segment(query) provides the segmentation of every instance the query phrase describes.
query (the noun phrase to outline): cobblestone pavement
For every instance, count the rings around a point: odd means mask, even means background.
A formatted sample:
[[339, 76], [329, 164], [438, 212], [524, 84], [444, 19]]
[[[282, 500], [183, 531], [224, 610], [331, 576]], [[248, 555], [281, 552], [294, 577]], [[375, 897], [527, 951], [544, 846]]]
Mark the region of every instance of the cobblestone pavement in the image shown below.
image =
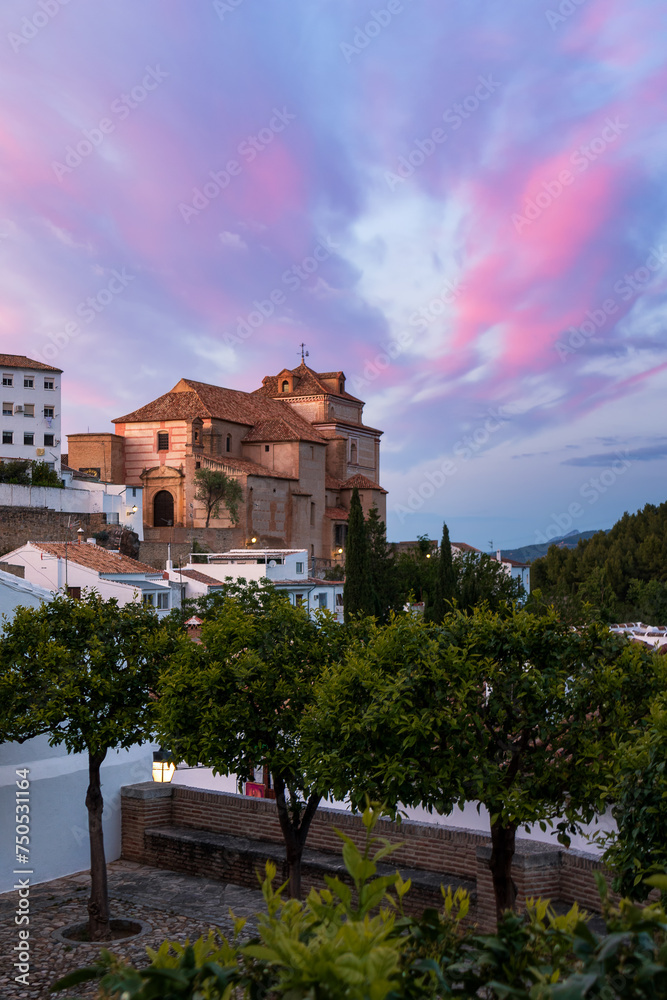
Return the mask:
[[[231, 932], [230, 908], [238, 916], [251, 918], [264, 907], [261, 892], [197, 876], [191, 876], [123, 861], [108, 864], [111, 918], [137, 919], [147, 923], [151, 929], [138, 938], [126, 941], [120, 940], [106, 945], [110, 950], [139, 966], [147, 964], [146, 946], [157, 948], [165, 938], [195, 940], [211, 928], [219, 928], [226, 934]], [[87, 920], [86, 904], [89, 891], [89, 872], [84, 872], [32, 887], [30, 891], [30, 961], [29, 986], [15, 982], [13, 964], [19, 929], [14, 922], [18, 896], [15, 891], [0, 895], [0, 1000], [44, 1000], [48, 997], [69, 996], [91, 999], [97, 996], [96, 984], [88, 984], [61, 994], [49, 994], [49, 985], [67, 972], [95, 962], [101, 945], [86, 944], [70, 945], [53, 936], [58, 930]], [[251, 934], [255, 923], [250, 919], [247, 928]]]

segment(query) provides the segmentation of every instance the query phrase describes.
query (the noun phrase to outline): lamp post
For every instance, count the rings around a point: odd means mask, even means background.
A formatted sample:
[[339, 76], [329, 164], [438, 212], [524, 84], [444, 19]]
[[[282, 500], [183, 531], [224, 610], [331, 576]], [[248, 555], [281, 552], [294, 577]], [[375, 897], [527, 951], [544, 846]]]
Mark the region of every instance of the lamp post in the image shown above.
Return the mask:
[[153, 753], [152, 776], [153, 782], [164, 783], [171, 782], [175, 769], [175, 765], [171, 754], [161, 748]]

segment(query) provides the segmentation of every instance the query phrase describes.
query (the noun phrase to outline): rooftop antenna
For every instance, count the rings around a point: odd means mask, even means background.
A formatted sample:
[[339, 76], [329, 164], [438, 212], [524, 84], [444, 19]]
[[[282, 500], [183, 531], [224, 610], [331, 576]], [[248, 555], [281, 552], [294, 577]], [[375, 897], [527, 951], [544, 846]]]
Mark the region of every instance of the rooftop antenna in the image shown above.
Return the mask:
[[309, 357], [309, 352], [305, 349], [306, 347], [305, 343], [302, 342], [300, 345], [301, 359], [303, 365], [305, 362], [305, 358]]

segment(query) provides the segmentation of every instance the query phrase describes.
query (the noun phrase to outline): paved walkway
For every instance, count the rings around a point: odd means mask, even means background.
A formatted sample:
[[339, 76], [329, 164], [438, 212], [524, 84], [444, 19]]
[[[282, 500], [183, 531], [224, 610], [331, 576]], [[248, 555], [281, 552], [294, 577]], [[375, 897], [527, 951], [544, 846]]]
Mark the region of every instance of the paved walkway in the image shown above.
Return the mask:
[[[230, 908], [237, 917], [249, 918], [245, 929], [250, 936], [255, 928], [253, 916], [265, 907], [261, 892], [212, 880], [204, 876], [191, 876], [123, 861], [108, 864], [109, 891], [112, 917], [141, 920], [149, 925], [150, 930], [139, 938], [128, 942], [119, 941], [109, 944], [110, 950], [138, 965], [147, 965], [146, 946], [157, 948], [165, 938], [194, 940], [212, 928], [218, 928], [225, 934], [231, 934]], [[18, 939], [18, 928], [14, 922], [18, 893], [11, 892], [0, 895], [0, 999], [5, 1000], [44, 1000], [60, 995], [49, 993], [49, 985], [67, 972], [94, 962], [100, 946], [91, 944], [69, 945], [54, 936], [59, 929], [87, 920], [86, 904], [89, 891], [89, 872], [83, 872], [32, 887], [30, 893], [30, 970], [28, 987], [14, 981], [13, 956]], [[91, 984], [67, 991], [68, 996], [87, 998], [96, 997], [96, 986]]]

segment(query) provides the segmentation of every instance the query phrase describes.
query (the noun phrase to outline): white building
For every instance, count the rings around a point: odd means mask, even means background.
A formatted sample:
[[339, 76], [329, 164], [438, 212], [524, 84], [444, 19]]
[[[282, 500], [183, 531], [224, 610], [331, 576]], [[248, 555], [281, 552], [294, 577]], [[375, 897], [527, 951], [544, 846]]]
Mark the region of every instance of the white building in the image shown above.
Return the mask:
[[3, 556], [3, 562], [24, 567], [25, 580], [54, 592], [59, 591], [67, 592], [72, 596], [80, 598], [84, 589], [94, 589], [103, 599], [116, 598], [121, 606], [133, 601], [140, 601], [155, 608], [160, 618], [166, 616], [172, 608], [180, 604], [178, 587], [172, 588], [161, 571], [118, 552], [105, 549], [97, 545], [93, 541], [69, 542], [30, 542]]
[[308, 577], [308, 554], [306, 549], [264, 549], [246, 548], [219, 553], [196, 554], [198, 559], [206, 559], [206, 564], [191, 562], [180, 568], [174, 568], [172, 563], [168, 561], [166, 572], [170, 581], [183, 585], [184, 598], [197, 598], [213, 591], [227, 580], [269, 581], [278, 589], [287, 593], [292, 604], [305, 607], [310, 613], [322, 608], [331, 611], [341, 620], [343, 616], [343, 580], [331, 581]]
[[2, 403], [0, 461], [18, 460], [43, 461], [59, 473], [61, 464], [61, 370], [20, 355], [0, 354], [0, 376], [2, 384]]
[[64, 487], [37, 487], [0, 483], [0, 506], [27, 507], [75, 514], [104, 514], [106, 524], [118, 524], [134, 531], [143, 542], [143, 487], [130, 487], [106, 483], [63, 466], [60, 471]]
[[[85, 799], [88, 782], [88, 760], [85, 754], [68, 754], [64, 746], [50, 747], [46, 735], [22, 742], [0, 743], [0, 815], [8, 818], [15, 808], [16, 770], [25, 768], [29, 770], [31, 814], [36, 821], [31, 828], [30, 841], [31, 883], [39, 883], [87, 869], [90, 864]], [[109, 752], [101, 770], [104, 801], [103, 828], [107, 861], [120, 858], [121, 839], [120, 788], [125, 785], [150, 780], [154, 744], [146, 744]], [[0, 612], [10, 618], [19, 606], [35, 607], [54, 598], [51, 590], [0, 570]], [[0, 867], [0, 893], [10, 891], [16, 880], [9, 863]], [[3, 834], [8, 833], [8, 824], [2, 826]], [[8, 857], [9, 847], [3, 857]]]

